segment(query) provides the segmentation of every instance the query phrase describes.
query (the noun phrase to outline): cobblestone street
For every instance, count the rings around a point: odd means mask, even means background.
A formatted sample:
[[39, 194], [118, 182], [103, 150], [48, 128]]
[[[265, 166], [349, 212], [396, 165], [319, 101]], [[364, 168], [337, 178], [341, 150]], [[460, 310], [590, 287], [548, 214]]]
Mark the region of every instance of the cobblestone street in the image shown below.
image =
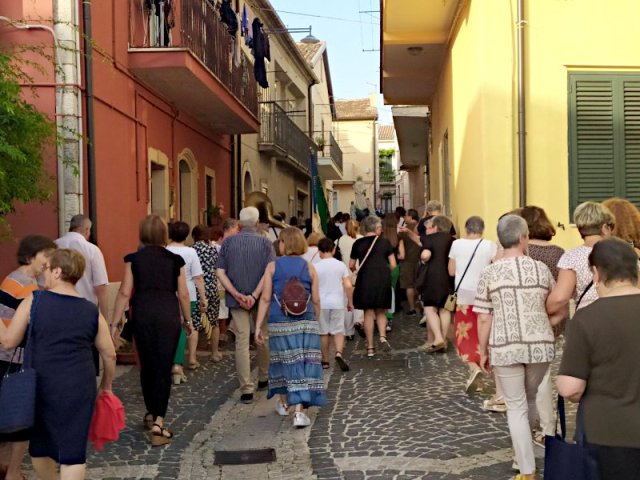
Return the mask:
[[[398, 319], [389, 338], [394, 348], [393, 353], [377, 354], [373, 361], [366, 358], [362, 338], [348, 343], [347, 356], [351, 363], [351, 372], [343, 373], [333, 367], [328, 372], [328, 403], [323, 409], [311, 409], [312, 428], [294, 430], [290, 419], [276, 415], [273, 400], [266, 400], [266, 392], [258, 392], [254, 405], [239, 404], [232, 351], [226, 349], [223, 362], [214, 364], [201, 357], [202, 368], [188, 375], [188, 383], [173, 388], [167, 423], [176, 436], [171, 445], [163, 448], [151, 448], [145, 437], [142, 421], [144, 411], [136, 367], [119, 367], [122, 373], [113, 387], [127, 408], [127, 427], [116, 444], [108, 444], [102, 453], [91, 450], [88, 461], [88, 478], [95, 479], [349, 479], [425, 479], [442, 480], [511, 479], [515, 474], [511, 467], [510, 444], [505, 414], [484, 412], [479, 406], [490, 393], [464, 394], [463, 387], [467, 371], [450, 347], [447, 354], [433, 355], [417, 352], [415, 348], [422, 343], [425, 330], [417, 327], [417, 319]], [[214, 462], [215, 451], [275, 448], [276, 462], [243, 466], [216, 466]], [[537, 456], [542, 457], [543, 451], [537, 447]]]

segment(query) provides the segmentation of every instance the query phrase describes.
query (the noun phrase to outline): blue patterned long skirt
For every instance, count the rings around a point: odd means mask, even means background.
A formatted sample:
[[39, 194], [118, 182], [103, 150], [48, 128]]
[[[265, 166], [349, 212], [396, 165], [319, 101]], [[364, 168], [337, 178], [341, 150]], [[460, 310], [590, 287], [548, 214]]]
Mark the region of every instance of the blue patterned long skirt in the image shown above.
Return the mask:
[[326, 396], [321, 358], [319, 327], [318, 322], [313, 318], [302, 318], [283, 315], [279, 309], [272, 309], [268, 322], [270, 357], [268, 399], [278, 394], [283, 394], [287, 395], [289, 405], [302, 404], [305, 408], [311, 406], [323, 406], [326, 402]]

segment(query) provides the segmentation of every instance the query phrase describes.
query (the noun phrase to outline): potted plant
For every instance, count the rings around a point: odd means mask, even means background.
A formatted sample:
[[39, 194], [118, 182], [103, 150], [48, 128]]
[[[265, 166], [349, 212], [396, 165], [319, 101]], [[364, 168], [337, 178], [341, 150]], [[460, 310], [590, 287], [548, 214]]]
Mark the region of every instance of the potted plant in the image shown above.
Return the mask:
[[315, 142], [317, 146], [317, 150], [319, 151], [323, 151], [324, 150], [325, 142], [324, 137], [320, 136], [319, 136], [315, 138]]

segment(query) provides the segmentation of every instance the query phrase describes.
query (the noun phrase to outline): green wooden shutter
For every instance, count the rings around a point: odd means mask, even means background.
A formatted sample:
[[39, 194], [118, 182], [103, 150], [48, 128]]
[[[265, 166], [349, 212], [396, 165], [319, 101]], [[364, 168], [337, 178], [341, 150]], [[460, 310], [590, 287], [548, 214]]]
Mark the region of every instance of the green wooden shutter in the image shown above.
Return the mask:
[[640, 206], [640, 78], [629, 79], [624, 77], [622, 81], [624, 109], [624, 189], [623, 197]]
[[600, 201], [615, 196], [616, 178], [615, 168], [617, 152], [615, 134], [614, 89], [614, 75], [605, 75], [570, 74], [569, 79], [570, 96], [569, 107], [570, 204], [571, 214], [577, 205], [588, 200]]

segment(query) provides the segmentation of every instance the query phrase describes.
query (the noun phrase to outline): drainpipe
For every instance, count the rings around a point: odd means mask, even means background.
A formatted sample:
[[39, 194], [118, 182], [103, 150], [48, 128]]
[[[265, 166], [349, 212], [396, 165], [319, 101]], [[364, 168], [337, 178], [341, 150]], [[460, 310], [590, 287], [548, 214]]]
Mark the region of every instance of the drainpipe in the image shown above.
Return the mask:
[[519, 174], [519, 206], [523, 208], [526, 204], [527, 195], [526, 188], [527, 183], [526, 170], [526, 125], [525, 84], [525, 64], [524, 41], [524, 29], [526, 22], [523, 17], [524, 13], [524, 0], [518, 0], [517, 11], [517, 84], [518, 106], [518, 152]]
[[92, 222], [92, 239], [94, 243], [98, 243], [98, 218], [97, 213], [96, 190], [95, 153], [94, 147], [95, 143], [94, 114], [93, 101], [93, 73], [92, 40], [91, 7], [90, 0], [83, 0], [84, 45], [85, 61], [84, 67], [85, 81], [86, 121], [87, 153], [86, 157], [87, 161], [87, 168], [88, 188], [87, 192], [89, 211], [89, 216]]
[[235, 181], [236, 185], [235, 192], [235, 214], [237, 219], [242, 206], [242, 190], [243, 186], [242, 169], [242, 160], [241, 135], [234, 135], [233, 138], [234, 139], [233, 144], [234, 148], [232, 152], [232, 160], [235, 171]]

